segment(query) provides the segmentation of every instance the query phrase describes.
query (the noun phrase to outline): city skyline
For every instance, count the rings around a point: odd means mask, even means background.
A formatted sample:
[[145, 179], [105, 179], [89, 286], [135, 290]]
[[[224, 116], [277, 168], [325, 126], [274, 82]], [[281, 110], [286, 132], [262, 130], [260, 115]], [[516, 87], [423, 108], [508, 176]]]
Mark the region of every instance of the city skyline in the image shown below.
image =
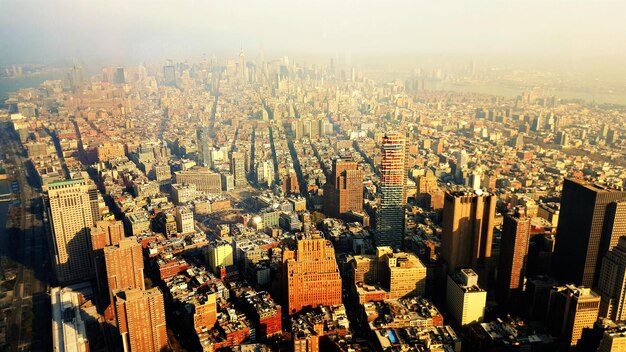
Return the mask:
[[362, 352], [433, 351], [443, 352], [507, 351], [622, 352], [626, 346], [626, 145], [626, 49], [618, 44], [626, 38], [620, 15], [626, 6], [614, 1], [496, 2], [417, 2], [329, 1], [301, 4], [278, 0], [255, 2], [144, 1], [97, 3], [62, 0], [54, 3], [0, 0], [0, 45], [6, 53], [0, 60], [0, 345], [1, 351], [233, 351]]

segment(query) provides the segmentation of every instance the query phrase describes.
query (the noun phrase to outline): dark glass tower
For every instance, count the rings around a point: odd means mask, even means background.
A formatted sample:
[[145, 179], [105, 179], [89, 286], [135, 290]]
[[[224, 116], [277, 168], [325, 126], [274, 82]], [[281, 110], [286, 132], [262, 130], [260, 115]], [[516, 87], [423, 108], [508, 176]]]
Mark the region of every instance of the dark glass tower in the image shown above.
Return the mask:
[[552, 269], [554, 277], [564, 283], [572, 283], [589, 287], [595, 286], [598, 280], [601, 261], [607, 251], [616, 245], [619, 235], [610, 224], [615, 223], [615, 215], [622, 213], [610, 210], [615, 206], [615, 202], [626, 199], [626, 191], [612, 188], [579, 179], [566, 179], [564, 182], [561, 201], [561, 208], [554, 254], [552, 262]]

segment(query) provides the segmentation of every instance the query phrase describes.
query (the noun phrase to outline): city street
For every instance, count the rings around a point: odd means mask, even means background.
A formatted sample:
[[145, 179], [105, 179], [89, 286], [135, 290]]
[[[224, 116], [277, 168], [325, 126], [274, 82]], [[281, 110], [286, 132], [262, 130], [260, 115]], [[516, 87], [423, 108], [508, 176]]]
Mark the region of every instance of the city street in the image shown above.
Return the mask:
[[0, 241], [1, 252], [2, 256], [7, 256], [17, 263], [17, 275], [13, 292], [12, 302], [8, 316], [7, 331], [8, 342], [11, 351], [43, 351], [48, 350], [51, 343], [50, 306], [49, 298], [47, 294], [49, 264], [46, 237], [42, 217], [42, 209], [40, 194], [35, 187], [37, 183], [34, 177], [28, 173], [27, 159], [23, 156], [20, 145], [4, 127], [0, 132], [2, 147], [13, 159], [16, 168], [15, 176], [19, 183], [20, 215], [19, 228], [3, 229]]

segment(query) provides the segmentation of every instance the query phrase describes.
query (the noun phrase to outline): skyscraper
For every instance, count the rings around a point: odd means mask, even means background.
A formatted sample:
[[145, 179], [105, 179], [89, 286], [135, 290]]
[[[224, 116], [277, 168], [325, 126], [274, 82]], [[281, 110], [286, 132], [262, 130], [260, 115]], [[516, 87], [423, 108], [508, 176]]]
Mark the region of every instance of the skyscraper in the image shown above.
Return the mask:
[[99, 292], [103, 295], [109, 296], [110, 291], [109, 291], [107, 282], [106, 265], [104, 253], [104, 248], [110, 246], [118, 244], [124, 237], [124, 229], [122, 221], [97, 221], [95, 227], [92, 227], [90, 231], [91, 239], [93, 262], [95, 270], [97, 284]]
[[160, 290], [156, 287], [148, 290], [130, 289], [114, 291], [114, 303], [118, 327], [118, 331], [122, 339], [123, 348], [125, 352], [151, 351], [158, 352], [162, 351], [167, 345], [167, 337], [163, 296]]
[[164, 81], [164, 85], [169, 86], [176, 86], [176, 73], [175, 66], [169, 65], [163, 67]]
[[600, 302], [600, 298], [597, 293], [585, 287], [577, 287], [573, 285], [565, 285], [552, 288], [549, 300], [547, 316], [547, 325], [549, 330], [553, 333], [562, 336], [565, 345], [564, 348], [568, 348], [577, 344], [582, 335], [583, 328], [592, 328], [597, 319]]
[[510, 214], [505, 215], [503, 224], [496, 287], [496, 298], [501, 305], [512, 308], [512, 305], [519, 301], [523, 286], [526, 259], [529, 243], [531, 220], [526, 216], [525, 209], [521, 207], [516, 207], [514, 211]]
[[552, 263], [554, 277], [562, 282], [568, 282], [589, 287], [593, 286], [597, 283], [600, 272], [599, 268], [603, 257], [617, 242], [620, 230], [610, 224], [620, 223], [622, 217], [626, 217], [625, 208], [612, 203], [622, 200], [626, 200], [626, 192], [583, 180], [571, 179], [565, 179], [563, 186], [560, 215], [557, 231], [557, 239]]
[[333, 162], [333, 167], [332, 172], [324, 188], [324, 209], [327, 215], [339, 218], [349, 211], [354, 211], [361, 212], [363, 208], [363, 170], [361, 170], [356, 162], [336, 159]]
[[66, 283], [88, 279], [93, 276], [93, 268], [90, 239], [90, 229], [98, 218], [98, 196], [96, 187], [83, 179], [74, 179], [52, 182], [43, 188], [46, 192], [45, 199], [50, 221], [51, 249], [57, 280], [61, 283]]
[[242, 48], [240, 52], [239, 59], [240, 59], [239, 64], [238, 71], [239, 69], [239, 75], [242, 82], [247, 82], [248, 80], [248, 71], [244, 53]]
[[459, 191], [461, 192], [445, 192], [441, 246], [441, 255], [447, 266], [447, 274], [458, 268], [469, 267], [477, 271], [482, 282], [487, 282], [491, 257], [491, 251], [496, 201], [496, 196], [479, 192]]
[[197, 148], [198, 162], [202, 165], [208, 167], [212, 167], [211, 152], [209, 145], [209, 131], [208, 127], [201, 127], [196, 130], [197, 142]]
[[283, 277], [285, 281], [286, 297], [288, 313], [293, 314], [308, 306], [342, 304], [342, 283], [333, 247], [330, 241], [315, 235], [311, 238], [297, 240], [297, 250], [286, 249], [283, 253]]
[[125, 72], [124, 68], [120, 68], [122, 67], [118, 68], [117, 68], [115, 72], [115, 84], [125, 84], [126, 82]]
[[597, 290], [601, 297], [600, 311], [599, 315], [616, 321], [621, 321], [626, 320], [626, 236], [621, 236], [617, 245], [605, 255], [601, 267]]
[[487, 293], [488, 292], [478, 286], [478, 275], [471, 269], [462, 269], [455, 273], [450, 274], [447, 279], [446, 302], [448, 309], [458, 324], [465, 325], [476, 322], [482, 322], [486, 305]]
[[133, 289], [145, 289], [143, 270], [144, 268], [141, 244], [133, 237], [123, 238], [117, 245], [108, 246], [104, 248], [104, 254], [105, 260], [109, 294], [112, 301], [112, 292], [122, 289], [132, 288]]
[[244, 153], [238, 152], [232, 152], [230, 156], [231, 157], [230, 164], [230, 170], [234, 177], [235, 187], [242, 187], [247, 186], [245, 164], [246, 166], [246, 157]]
[[395, 248], [400, 248], [402, 244], [404, 232], [404, 218], [405, 220], [404, 208], [406, 199], [405, 194], [406, 173], [405, 166], [405, 157], [406, 142], [405, 138], [402, 134], [395, 132], [389, 132], [383, 137], [382, 148], [382, 160], [380, 170], [381, 174], [380, 179], [380, 191], [382, 195], [376, 218], [376, 246], [391, 246]]

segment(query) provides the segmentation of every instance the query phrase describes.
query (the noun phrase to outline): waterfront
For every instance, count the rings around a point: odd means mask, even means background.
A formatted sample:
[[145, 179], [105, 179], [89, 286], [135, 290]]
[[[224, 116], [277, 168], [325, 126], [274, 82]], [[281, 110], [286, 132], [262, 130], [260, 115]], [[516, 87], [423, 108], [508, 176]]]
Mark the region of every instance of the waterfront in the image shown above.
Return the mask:
[[[467, 92], [488, 95], [500, 96], [508, 98], [514, 98], [521, 95], [524, 90], [531, 90], [531, 88], [525, 89], [498, 85], [486, 84], [467, 84], [467, 85], [444, 82], [439, 82], [434, 85], [434, 90], [443, 90], [457, 92]], [[549, 93], [561, 99], [574, 100], [579, 99], [590, 103], [626, 105], [626, 95], [622, 94], [599, 93], [589, 92], [583, 92], [564, 90], [548, 90]]]

